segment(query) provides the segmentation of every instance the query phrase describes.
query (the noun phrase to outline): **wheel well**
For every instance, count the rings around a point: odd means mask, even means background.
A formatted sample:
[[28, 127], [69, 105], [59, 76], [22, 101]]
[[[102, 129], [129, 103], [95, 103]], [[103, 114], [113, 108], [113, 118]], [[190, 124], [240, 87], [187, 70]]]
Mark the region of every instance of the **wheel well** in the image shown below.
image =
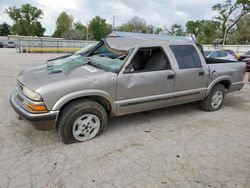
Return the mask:
[[105, 109], [110, 116], [111, 108], [111, 106], [109, 102], [106, 98], [99, 96], [85, 96], [87, 97], [82, 97], [73, 99], [69, 101], [64, 104], [63, 105], [60, 109], [60, 112], [64, 107], [65, 109], [65, 106], [74, 101], [84, 99], [91, 99], [101, 104]]
[[224, 80], [217, 83], [218, 84], [219, 83], [223, 85], [227, 90], [230, 89], [231, 83], [231, 82], [227, 80]]

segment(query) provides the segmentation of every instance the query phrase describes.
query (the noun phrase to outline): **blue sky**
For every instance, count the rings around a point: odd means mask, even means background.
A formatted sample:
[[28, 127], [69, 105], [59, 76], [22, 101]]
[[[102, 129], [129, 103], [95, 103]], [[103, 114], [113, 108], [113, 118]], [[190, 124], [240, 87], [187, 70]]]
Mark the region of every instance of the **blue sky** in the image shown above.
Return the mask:
[[29, 3], [34, 6], [36, 6], [43, 10], [44, 14], [42, 21], [41, 19], [42, 24], [46, 29], [46, 34], [52, 34], [55, 29], [55, 21], [60, 12], [65, 11], [73, 16], [75, 21], [80, 21], [85, 25], [94, 17], [98, 15], [106, 19], [108, 23], [112, 24], [113, 14], [116, 18], [116, 25], [122, 24], [135, 15], [142, 17], [148, 22], [146, 23], [156, 26], [169, 26], [174, 23], [185, 24], [187, 20], [210, 19], [215, 15], [211, 8], [216, 3], [224, 2], [224, 0], [66, 0], [4, 0], [0, 0], [0, 23], [5, 22], [12, 24], [8, 17], [4, 12], [7, 7], [12, 6], [20, 7], [23, 3]]

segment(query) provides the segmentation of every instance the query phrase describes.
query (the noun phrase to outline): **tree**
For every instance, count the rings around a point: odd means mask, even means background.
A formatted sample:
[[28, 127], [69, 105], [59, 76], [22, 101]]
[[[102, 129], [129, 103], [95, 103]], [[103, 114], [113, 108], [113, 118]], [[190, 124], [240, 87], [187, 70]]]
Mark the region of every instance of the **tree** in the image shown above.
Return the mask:
[[86, 33], [81, 30], [77, 29], [73, 29], [69, 31], [64, 33], [62, 36], [64, 39], [73, 40], [85, 40], [86, 38]]
[[196, 39], [198, 36], [198, 35], [200, 32], [201, 27], [199, 26], [201, 26], [201, 22], [198, 20], [196, 21], [188, 21], [186, 24], [186, 32]]
[[212, 43], [215, 39], [220, 38], [221, 34], [221, 32], [219, 28], [220, 24], [219, 22], [211, 20], [199, 20], [195, 21], [188, 21], [186, 24], [186, 33], [190, 34], [193, 37], [195, 37], [195, 40], [200, 43], [207, 44], [208, 44]]
[[146, 33], [151, 34], [155, 33], [154, 32], [154, 26], [153, 25], [149, 25], [148, 24]]
[[140, 16], [135, 16], [131, 18], [127, 23], [123, 24], [117, 28], [118, 31], [133, 32], [146, 33], [148, 30], [146, 21], [144, 19], [139, 17]]
[[91, 20], [89, 24], [89, 30], [93, 36], [95, 40], [96, 40], [100, 41], [99, 40], [106, 37], [106, 36], [112, 32], [112, 26], [106, 23], [106, 20], [100, 17], [101, 16], [97, 16]]
[[61, 12], [56, 21], [56, 29], [53, 35], [53, 36], [58, 37], [62, 37], [64, 33], [68, 32], [72, 29], [73, 23], [73, 18], [72, 16], [67, 14], [66, 12]]
[[159, 27], [155, 29], [154, 34], [161, 34], [163, 31], [164, 30], [160, 27]]
[[10, 19], [14, 21], [14, 23], [12, 29], [13, 33], [15, 34], [27, 36], [29, 35], [34, 36], [43, 36], [44, 31], [45, 33], [45, 28], [43, 28], [39, 20], [41, 19], [43, 15], [43, 11], [42, 10], [30, 5], [31, 4], [25, 4], [20, 7], [22, 8], [10, 7], [4, 11], [10, 18]]
[[234, 31], [229, 37], [231, 44], [250, 44], [250, 14], [248, 14], [244, 16], [237, 22], [236, 27], [234, 30]]
[[203, 20], [199, 21], [199, 32], [197, 36], [197, 42], [204, 44], [211, 44], [215, 39], [220, 38], [220, 31], [219, 29], [220, 23], [216, 21], [210, 20]]
[[78, 21], [79, 22], [74, 23], [73, 25], [73, 29], [71, 29], [71, 30], [64, 33], [63, 33], [62, 37], [66, 39], [73, 40], [82, 40], [87, 39], [87, 27], [82, 24], [82, 23]]
[[10, 34], [10, 26], [6, 23], [5, 22], [2, 24], [0, 24], [0, 36], [6, 36]]
[[73, 24], [74, 26], [73, 25], [74, 29], [84, 31], [82, 32], [86, 32], [87, 31], [87, 27], [83, 25], [80, 21], [77, 22]]
[[208, 44], [213, 42], [215, 39], [220, 38], [221, 34], [221, 32], [219, 29], [220, 23], [216, 21], [210, 20], [203, 20], [191, 21], [193, 20], [186, 22], [186, 33], [190, 34], [193, 38], [194, 37], [197, 42], [202, 43]]
[[181, 36], [185, 35], [185, 33], [181, 25], [180, 25], [176, 23], [172, 25], [170, 29], [170, 31], [165, 25], [165, 30], [167, 33], [168, 34], [172, 35]]
[[223, 45], [225, 44], [229, 33], [234, 27], [241, 18], [245, 15], [250, 12], [250, 1], [248, 0], [225, 0], [225, 3], [223, 4], [220, 3], [213, 6], [212, 8], [213, 10], [218, 12], [219, 15], [215, 17], [216, 20], [220, 22], [221, 26], [220, 28], [223, 34]]

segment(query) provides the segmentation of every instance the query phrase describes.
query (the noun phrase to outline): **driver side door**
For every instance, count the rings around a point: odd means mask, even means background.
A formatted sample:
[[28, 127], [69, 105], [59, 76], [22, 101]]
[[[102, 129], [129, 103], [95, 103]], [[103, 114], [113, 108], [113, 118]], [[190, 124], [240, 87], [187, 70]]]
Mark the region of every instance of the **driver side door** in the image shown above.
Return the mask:
[[117, 99], [116, 103], [117, 107], [117, 115], [121, 115], [131, 113], [153, 109], [162, 107], [166, 106], [170, 103], [174, 84], [175, 76], [174, 72], [171, 68], [171, 66], [163, 48], [159, 47], [154, 47], [150, 48], [141, 48], [137, 50], [137, 51], [131, 60], [127, 65], [123, 72], [120, 72], [117, 79]]

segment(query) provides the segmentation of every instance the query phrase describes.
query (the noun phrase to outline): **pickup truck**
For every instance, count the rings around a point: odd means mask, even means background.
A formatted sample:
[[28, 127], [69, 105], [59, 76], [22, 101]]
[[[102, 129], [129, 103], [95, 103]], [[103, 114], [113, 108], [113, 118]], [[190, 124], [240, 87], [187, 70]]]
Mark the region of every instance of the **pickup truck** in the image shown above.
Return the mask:
[[20, 72], [16, 87], [10, 98], [10, 102], [14, 110], [21, 116], [30, 121], [35, 128], [42, 130], [56, 129], [62, 141], [66, 144], [87, 141], [99, 135], [106, 128], [108, 117], [118, 116], [197, 101], [201, 109], [207, 111], [215, 111], [221, 108], [226, 94], [239, 90], [243, 87], [246, 64], [242, 62], [232, 62], [227, 60], [205, 59], [202, 51], [202, 47], [185, 38], [177, 37], [150, 37], [138, 36], [111, 36], [104, 39], [95, 45], [78, 53], [49, 60], [45, 63], [33, 65]]

